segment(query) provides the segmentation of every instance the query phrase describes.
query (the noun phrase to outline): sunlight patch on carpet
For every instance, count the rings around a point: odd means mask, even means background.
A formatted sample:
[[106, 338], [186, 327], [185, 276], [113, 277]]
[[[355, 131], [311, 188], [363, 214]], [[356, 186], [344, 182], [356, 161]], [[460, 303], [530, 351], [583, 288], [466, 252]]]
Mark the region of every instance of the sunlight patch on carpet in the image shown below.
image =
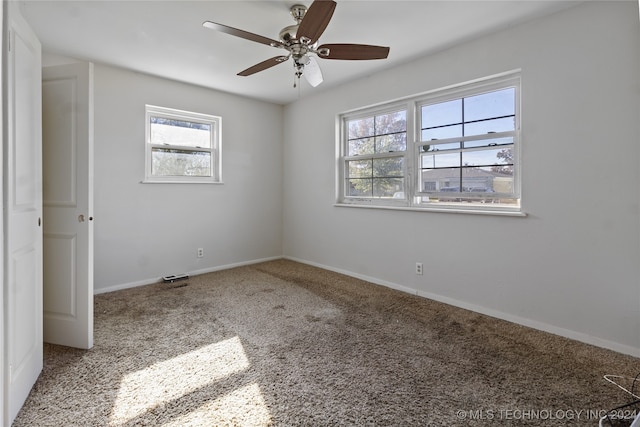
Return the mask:
[[163, 424], [163, 427], [172, 427], [216, 425], [237, 425], [252, 426], [256, 427], [270, 425], [272, 421], [270, 413], [264, 400], [258, 384], [254, 383], [237, 389], [215, 400], [210, 401], [169, 423]]
[[122, 380], [110, 419], [110, 422], [116, 425], [130, 421], [148, 411], [162, 406], [167, 403], [183, 398], [204, 387], [249, 367], [249, 362], [239, 338], [235, 337], [227, 340], [211, 344], [201, 348], [149, 366], [144, 369], [125, 375]]

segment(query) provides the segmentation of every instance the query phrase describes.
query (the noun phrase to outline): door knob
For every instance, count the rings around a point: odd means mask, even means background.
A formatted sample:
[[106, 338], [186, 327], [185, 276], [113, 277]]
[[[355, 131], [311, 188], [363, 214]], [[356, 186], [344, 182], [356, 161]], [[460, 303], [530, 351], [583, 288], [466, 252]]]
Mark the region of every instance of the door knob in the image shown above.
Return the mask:
[[78, 217], [78, 221], [80, 222], [84, 222], [85, 220], [85, 218], [83, 214], [80, 214]]

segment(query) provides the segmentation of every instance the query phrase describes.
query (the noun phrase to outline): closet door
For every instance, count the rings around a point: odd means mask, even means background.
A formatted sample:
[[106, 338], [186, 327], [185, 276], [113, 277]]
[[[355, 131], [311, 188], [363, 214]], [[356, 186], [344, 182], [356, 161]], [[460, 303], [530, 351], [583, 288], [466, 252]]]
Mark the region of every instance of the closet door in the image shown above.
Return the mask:
[[36, 36], [20, 15], [14, 2], [6, 2], [7, 24], [9, 48], [6, 60], [7, 97], [6, 101], [7, 137], [4, 146], [4, 194], [5, 270], [4, 297], [5, 302], [4, 323], [5, 356], [4, 361], [4, 425], [10, 425], [27, 397], [43, 366], [42, 301], [43, 242], [42, 237], [42, 157], [41, 134], [41, 46]]

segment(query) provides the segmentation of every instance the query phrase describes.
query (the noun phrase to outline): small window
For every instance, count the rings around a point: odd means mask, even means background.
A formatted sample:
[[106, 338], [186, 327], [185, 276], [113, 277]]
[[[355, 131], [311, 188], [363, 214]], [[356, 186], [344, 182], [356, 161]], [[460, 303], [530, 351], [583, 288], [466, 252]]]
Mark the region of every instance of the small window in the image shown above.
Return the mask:
[[220, 148], [221, 118], [209, 115], [147, 105], [146, 110], [146, 149], [145, 182], [178, 182], [215, 183], [221, 181], [221, 163]]

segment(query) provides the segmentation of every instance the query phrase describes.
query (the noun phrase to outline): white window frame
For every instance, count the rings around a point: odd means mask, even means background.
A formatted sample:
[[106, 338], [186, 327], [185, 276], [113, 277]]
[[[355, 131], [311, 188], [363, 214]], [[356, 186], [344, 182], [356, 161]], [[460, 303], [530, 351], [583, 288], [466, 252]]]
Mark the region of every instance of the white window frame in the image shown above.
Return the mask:
[[[151, 105], [145, 105], [145, 177], [143, 183], [222, 183], [222, 167], [221, 145], [222, 121], [221, 117], [205, 114]], [[153, 175], [152, 170], [152, 150], [155, 148], [171, 148], [186, 151], [192, 151], [207, 152], [211, 154], [211, 167], [209, 176], [189, 176], [185, 175], [175, 176], [163, 176]], [[206, 124], [211, 127], [210, 138], [210, 147], [187, 147], [178, 145], [154, 144], [151, 140], [151, 117], [159, 117], [198, 123]]]
[[[381, 199], [356, 196], [348, 197], [344, 196], [347, 170], [347, 162], [361, 159], [366, 160], [380, 158], [390, 158], [392, 157], [403, 158], [403, 174], [406, 186], [409, 169], [407, 154], [411, 148], [410, 142], [413, 125], [413, 116], [407, 108], [405, 103], [391, 103], [386, 105], [357, 111], [352, 114], [343, 115], [340, 124], [339, 148], [340, 152], [341, 166], [338, 168], [342, 185], [340, 190], [343, 203], [350, 204], [358, 204], [370, 206], [380, 205], [387, 206], [398, 206], [397, 201], [392, 199]], [[374, 116], [379, 116], [400, 111], [405, 110], [407, 123], [406, 129], [407, 135], [407, 143], [405, 152], [382, 153], [378, 153], [359, 156], [348, 156], [348, 128], [346, 125], [347, 121]]]
[[[520, 69], [436, 90], [383, 104], [342, 113], [337, 116], [336, 160], [336, 206], [362, 207], [441, 212], [481, 213], [512, 215], [522, 216], [520, 150], [521, 152], [521, 115], [520, 102], [521, 82]], [[516, 204], [451, 202], [445, 203], [424, 203], [428, 194], [420, 192], [420, 148], [430, 141], [420, 141], [421, 131], [421, 106], [467, 97], [511, 87], [515, 88], [515, 131], [494, 134], [490, 137], [513, 136], [513, 197]], [[407, 149], [404, 154], [405, 178], [404, 185], [405, 197], [401, 199], [354, 197], [347, 196], [347, 162], [353, 158], [347, 156], [348, 150], [348, 122], [355, 119], [377, 115], [404, 107], [407, 112]], [[454, 138], [457, 142], [465, 138]], [[474, 138], [481, 139], [489, 136]]]

